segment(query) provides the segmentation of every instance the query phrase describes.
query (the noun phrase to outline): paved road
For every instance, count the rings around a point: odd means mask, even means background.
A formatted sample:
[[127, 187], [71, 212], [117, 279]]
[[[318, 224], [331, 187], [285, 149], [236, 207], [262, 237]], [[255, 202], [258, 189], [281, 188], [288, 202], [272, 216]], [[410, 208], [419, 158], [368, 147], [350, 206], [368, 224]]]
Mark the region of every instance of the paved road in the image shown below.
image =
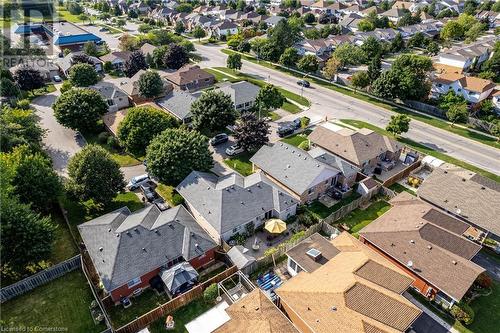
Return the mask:
[[[431, 148], [495, 173], [500, 174], [500, 150], [434, 127], [418, 121], [413, 120], [409, 132], [404, 136]], [[351, 118], [365, 121], [380, 127], [385, 127], [394, 113], [374, 105], [313, 84], [310, 89], [304, 89], [303, 95], [312, 102], [311, 109], [300, 114], [308, 115], [310, 118], [333, 119]], [[243, 60], [243, 71], [254, 75], [273, 84], [278, 85], [291, 91], [300, 94], [302, 90], [296, 84], [296, 79], [283, 73]], [[221, 52], [222, 46], [206, 45], [195, 45], [202, 58], [200, 65], [204, 67], [225, 66], [227, 55]], [[299, 115], [291, 115], [280, 120], [288, 122]]]
[[474, 262], [485, 269], [487, 269], [486, 270], [490, 276], [498, 281], [500, 281], [500, 264], [496, 261], [490, 256], [482, 252], [480, 252], [471, 260]]

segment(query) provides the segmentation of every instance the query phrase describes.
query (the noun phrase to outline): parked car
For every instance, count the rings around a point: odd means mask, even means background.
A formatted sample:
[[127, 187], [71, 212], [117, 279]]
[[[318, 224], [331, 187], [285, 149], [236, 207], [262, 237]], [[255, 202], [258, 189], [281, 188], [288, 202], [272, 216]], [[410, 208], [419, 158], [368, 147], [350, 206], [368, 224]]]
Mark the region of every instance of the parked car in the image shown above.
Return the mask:
[[210, 145], [213, 146], [214, 146], [227, 142], [229, 138], [227, 134], [225, 133], [221, 133], [216, 135], [209, 140]]
[[284, 125], [286, 126], [282, 126], [278, 127], [277, 133], [279, 137], [284, 137], [294, 133], [295, 129], [295, 127], [290, 125]]
[[55, 75], [53, 78], [54, 82], [61, 82], [62, 80], [60, 76], [59, 75]]
[[310, 87], [310, 83], [308, 81], [304, 80], [301, 80], [297, 81], [297, 84], [300, 86], [302, 86], [306, 88]]
[[142, 175], [131, 178], [131, 179], [129, 182], [126, 187], [131, 191], [133, 191], [140, 187], [142, 184], [150, 180], [150, 178], [148, 174], [144, 174]]
[[230, 156], [234, 156], [239, 154], [245, 151], [244, 150], [244, 149], [237, 144], [236, 144], [227, 148], [225, 152], [226, 152], [226, 154]]
[[301, 127], [301, 118], [295, 118], [297, 119], [293, 120], [293, 125], [295, 128], [296, 129], [302, 128]]
[[109, 29], [105, 27], [102, 27], [98, 30], [101, 32], [105, 32], [109, 30]]
[[164, 211], [170, 208], [170, 206], [165, 202], [163, 198], [159, 197], [161, 198], [158, 198], [153, 201], [156, 206], [157, 206], [160, 211]]
[[146, 184], [141, 184], [140, 187], [141, 191], [148, 202], [153, 202], [158, 196], [155, 190], [150, 186]]

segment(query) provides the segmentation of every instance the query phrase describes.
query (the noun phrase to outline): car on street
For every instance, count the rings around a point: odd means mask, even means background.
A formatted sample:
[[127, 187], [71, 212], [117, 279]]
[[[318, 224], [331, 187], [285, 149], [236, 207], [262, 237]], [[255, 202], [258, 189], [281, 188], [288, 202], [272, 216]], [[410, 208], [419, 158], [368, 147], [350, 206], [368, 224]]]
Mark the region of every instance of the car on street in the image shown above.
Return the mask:
[[61, 82], [62, 80], [60, 76], [59, 75], [55, 75], [53, 78], [54, 82]]
[[284, 137], [290, 135], [294, 133], [295, 129], [294, 125], [284, 125], [279, 127], [278, 128], [277, 133], [279, 137]]
[[229, 140], [229, 136], [225, 133], [221, 133], [216, 135], [209, 140], [209, 142], [211, 146], [215, 146], [226, 142]]
[[98, 30], [101, 32], [105, 32], [109, 30], [109, 29], [105, 27], [102, 27]]
[[227, 148], [225, 152], [226, 152], [226, 154], [230, 156], [234, 156], [244, 152], [244, 150], [240, 145], [236, 144]]
[[310, 83], [308, 81], [304, 80], [299, 80], [298, 82], [297, 80], [297, 84], [300, 86], [304, 86], [302, 87], [308, 88], [310, 87]]
[[148, 174], [144, 174], [142, 175], [136, 176], [130, 179], [130, 180], [126, 187], [131, 191], [133, 191], [140, 187], [140, 185], [149, 181], [150, 179], [149, 175]]
[[158, 196], [155, 190], [150, 186], [146, 184], [141, 184], [140, 187], [141, 191], [148, 202], [153, 202]]

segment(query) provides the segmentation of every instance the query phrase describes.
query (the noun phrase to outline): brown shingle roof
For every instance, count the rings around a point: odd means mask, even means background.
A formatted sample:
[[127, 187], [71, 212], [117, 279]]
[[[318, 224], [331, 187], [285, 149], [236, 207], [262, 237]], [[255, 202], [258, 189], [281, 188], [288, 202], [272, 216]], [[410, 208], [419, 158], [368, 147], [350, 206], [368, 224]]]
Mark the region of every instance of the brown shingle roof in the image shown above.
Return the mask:
[[413, 306], [400, 302], [392, 297], [385, 294], [360, 283], [355, 283], [353, 287], [348, 290], [345, 294], [345, 302], [347, 307], [370, 318], [374, 319], [400, 331], [407, 330], [409, 322], [413, 322], [422, 312]]
[[404, 265], [412, 261], [411, 271], [455, 299], [460, 300], [478, 276], [485, 270], [468, 260], [480, 250], [480, 246], [468, 240], [431, 223], [423, 218], [433, 207], [407, 193], [403, 193], [391, 200], [392, 208], [360, 231], [360, 235], [388, 255]]
[[470, 76], [465, 76], [460, 79], [460, 81], [461, 85], [466, 89], [472, 91], [481, 93], [491, 89], [495, 87], [496, 86], [492, 81]]
[[363, 129], [355, 131], [345, 128], [335, 131], [324, 126], [317, 126], [309, 136], [309, 138], [312, 142], [334, 154], [337, 155], [358, 166], [362, 165], [363, 162], [374, 158], [388, 151], [395, 152], [401, 149], [402, 145], [393, 140], [367, 129]]
[[[316, 333], [327, 333], [336, 332], [349, 333], [384, 332], [388, 333], [401, 332], [408, 328], [415, 319], [420, 314], [420, 310], [399, 294], [371, 281], [376, 281], [382, 284], [396, 274], [413, 281], [410, 277], [397, 268], [393, 264], [370, 248], [364, 245], [349, 234], [344, 232], [335, 238], [331, 242], [340, 252], [326, 263], [311, 273], [303, 271], [286, 282], [276, 290], [284, 309], [300, 319], [300, 325], [305, 325]], [[379, 266], [374, 265], [370, 267], [374, 275], [369, 280], [355, 273], [369, 261], [375, 261]], [[351, 290], [356, 284], [368, 291], [369, 295], [353, 293], [358, 289]], [[359, 299], [366, 296], [371, 297], [376, 294], [378, 304], [374, 304], [373, 298]], [[386, 308], [391, 308], [393, 314], [388, 317]], [[369, 276], [370, 272], [365, 269], [364, 276]], [[377, 267], [383, 268], [377, 272]]]
[[175, 72], [170, 74], [166, 74], [164, 77], [168, 80], [179, 86], [184, 85], [197, 80], [202, 80], [211, 78], [215, 77], [213, 75], [203, 70], [197, 65], [194, 66], [186, 65]]
[[235, 332], [248, 333], [300, 333], [293, 325], [283, 314], [259, 289], [255, 289], [236, 303], [232, 304], [226, 311], [231, 319], [222, 326], [213, 332], [215, 333], [231, 333]]
[[[327, 262], [332, 258], [339, 253], [339, 250], [330, 242], [320, 235], [316, 233], [305, 239], [294, 247], [285, 253], [291, 258], [303, 269], [308, 272], [312, 272]], [[311, 249], [315, 249], [321, 252], [321, 257], [316, 261], [305, 253]]]
[[424, 215], [421, 217], [428, 221], [439, 226], [456, 234], [461, 235], [469, 228], [469, 225], [452, 217], [451, 216], [440, 211], [436, 209], [431, 209]]
[[483, 177], [476, 174], [468, 178], [463, 175], [459, 175], [452, 171], [445, 171], [437, 167], [425, 180], [418, 189], [418, 195], [423, 199], [454, 214], [458, 215], [469, 222], [493, 233], [500, 236], [500, 193], [497, 182], [483, 181]]
[[372, 260], [369, 260], [362, 266], [357, 270], [353, 273], [369, 281], [381, 286], [394, 292], [400, 294], [404, 291], [410, 286], [413, 281], [410, 277], [405, 276]]

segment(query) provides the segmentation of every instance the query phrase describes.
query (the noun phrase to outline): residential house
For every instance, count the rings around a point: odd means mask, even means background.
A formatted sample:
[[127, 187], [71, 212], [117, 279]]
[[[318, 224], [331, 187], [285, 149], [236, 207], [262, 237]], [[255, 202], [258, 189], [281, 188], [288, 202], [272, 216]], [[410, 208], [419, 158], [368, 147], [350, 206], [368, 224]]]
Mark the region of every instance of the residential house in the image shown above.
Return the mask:
[[262, 146], [250, 160], [253, 164], [253, 170], [261, 170], [272, 180], [278, 185], [287, 189], [301, 203], [309, 202], [317, 199], [338, 183], [337, 182], [340, 173], [339, 170], [327, 164], [321, 162], [315, 159], [305, 151], [289, 144], [281, 142], [274, 143], [276, 144]]
[[191, 105], [197, 98], [193, 95], [187, 92], [179, 90], [172, 90], [163, 97], [156, 100], [156, 104], [164, 110], [175, 117], [181, 122], [186, 124], [191, 122], [191, 115], [190, 111]]
[[225, 20], [210, 26], [213, 35], [219, 37], [223, 36], [227, 37], [234, 34], [238, 33], [238, 25], [228, 20]]
[[119, 110], [125, 108], [129, 107], [129, 102], [128, 95], [122, 90], [113, 83], [103, 81], [87, 88], [97, 91], [103, 98], [106, 102], [108, 106], [108, 112], [114, 112]]
[[211, 173], [193, 171], [177, 186], [176, 190], [185, 200], [187, 207], [200, 224], [212, 237], [216, 242], [227, 241], [233, 236], [240, 233], [245, 233], [249, 230], [262, 226], [267, 219], [274, 218], [285, 220], [295, 215], [298, 201], [293, 198], [283, 189], [272, 182], [261, 172], [257, 172], [246, 177], [233, 173], [222, 177], [218, 177]]
[[444, 210], [455, 217], [489, 233], [488, 237], [495, 239], [500, 242], [500, 187], [499, 183], [467, 170], [457, 167], [452, 168], [435, 168], [431, 174], [426, 178], [420, 186], [417, 193], [420, 198]]
[[359, 30], [358, 27], [359, 22], [364, 18], [361, 15], [353, 13], [343, 17], [342, 20], [339, 21], [339, 25], [346, 29], [347, 29], [352, 32], [355, 32]]
[[470, 76], [464, 76], [463, 74], [451, 73], [443, 73], [432, 80], [432, 84], [431, 93], [433, 97], [437, 98], [442, 95], [447, 93], [452, 90], [458, 95], [462, 95], [469, 104], [476, 104], [489, 97], [496, 85], [492, 81]]
[[492, 100], [492, 102], [495, 108], [496, 112], [500, 114], [500, 91], [499, 89], [495, 89], [491, 92], [490, 96]]
[[380, 16], [386, 17], [392, 22], [396, 24], [397, 24], [402, 17], [403, 17], [407, 10], [399, 8], [394, 8], [394, 7], [380, 14]]
[[160, 276], [167, 272], [177, 264], [185, 262], [187, 266], [197, 269], [207, 265], [214, 260], [214, 255], [217, 245], [201, 227], [183, 206], [177, 206], [161, 212], [156, 205], [151, 205], [132, 214], [127, 206], [77, 226], [88, 253], [101, 280], [104, 290], [111, 295], [111, 299], [116, 303], [123, 297], [139, 294], [142, 289], [149, 288], [154, 280], [161, 281]]
[[275, 15], [277, 16], [272, 16], [264, 20], [264, 21], [268, 26], [269, 27], [275, 27], [281, 20], [285, 19], [285, 17]]
[[402, 193], [390, 200], [391, 209], [365, 227], [359, 232], [360, 240], [381, 253], [415, 279], [412, 287], [426, 297], [442, 304], [446, 307], [450, 307], [454, 304], [460, 302], [476, 280], [485, 270], [470, 260], [480, 251], [481, 246], [461, 236], [470, 226], [437, 209], [406, 192]]
[[330, 123], [326, 123], [316, 127], [309, 136], [309, 139], [314, 146], [322, 148], [330, 153], [343, 159], [361, 170], [361, 172], [368, 175], [372, 173], [374, 168], [381, 167], [386, 170], [391, 169], [391, 165], [394, 166], [400, 158], [403, 145], [387, 137], [365, 128], [355, 131], [347, 128], [343, 128]]
[[203, 70], [197, 65], [185, 65], [185, 66], [172, 73], [167, 74], [162, 76], [171, 83], [172, 83], [175, 89], [187, 91], [193, 91], [201, 89], [206, 88], [214, 84], [215, 80], [215, 76]]
[[114, 69], [119, 70], [123, 70], [123, 68], [125, 63], [130, 57], [132, 53], [129, 51], [114, 51], [100, 57], [100, 59], [103, 63], [110, 62], [112, 65]]
[[212, 333], [232, 333], [236, 332], [247, 333], [300, 333], [290, 321], [266, 295], [261, 289], [256, 288], [235, 303], [231, 304], [225, 311], [229, 317], [228, 321], [214, 331]]
[[116, 137], [118, 134], [118, 130], [119, 124], [123, 121], [127, 114], [128, 114], [129, 110], [127, 107], [126, 109], [122, 109], [110, 112], [105, 113], [102, 117], [103, 123], [106, 129], [112, 134]]
[[418, 2], [402, 1], [395, 1], [391, 8], [400, 9], [406, 9], [413, 13], [417, 11], [419, 7], [420, 7]]
[[476, 44], [472, 46], [456, 49], [443, 53], [439, 54], [439, 58], [438, 63], [459, 68], [465, 71], [470, 70], [474, 68], [479, 68], [480, 65], [490, 57], [490, 53], [492, 48], [491, 43], [486, 43], [482, 44]]
[[[154, 98], [148, 98], [141, 95], [139, 89], [139, 80], [141, 76], [147, 71], [145, 70], [139, 70], [135, 75], [130, 78], [124, 78], [124, 80], [120, 82], [120, 89], [127, 93], [132, 102], [136, 104], [141, 104], [153, 100]], [[172, 84], [164, 80], [163, 81], [163, 90], [158, 96], [154, 97], [157, 98], [164, 96], [167, 93], [173, 90]]]
[[[274, 291], [279, 297], [277, 301], [283, 311], [301, 332], [331, 332], [354, 333], [379, 332], [405, 332], [421, 314], [421, 310], [414, 305], [402, 295], [412, 283], [413, 279], [389, 261], [344, 231], [327, 244], [319, 239], [317, 234], [298, 245], [296, 250], [291, 250], [287, 253], [301, 271]], [[321, 245], [321, 251], [315, 247]]]
[[332, 49], [331, 48], [331, 43], [326, 39], [321, 38], [316, 40], [308, 39], [304, 39], [298, 43], [293, 46], [297, 51], [299, 55], [314, 55], [318, 57], [322, 56], [329, 53]]
[[362, 10], [361, 10], [359, 14], [363, 16], [367, 16], [372, 12], [374, 11], [377, 15], [379, 15], [385, 11], [379, 7], [375, 6], [371, 6], [371, 7], [366, 8]]
[[140, 15], [147, 14], [151, 8], [145, 3], [141, 1], [142, 2], [138, 2], [130, 4], [128, 8], [129, 12], [131, 10], [136, 11]]
[[247, 110], [253, 107], [260, 90], [260, 87], [257, 86], [246, 81], [240, 81], [240, 82], [223, 85], [219, 90], [225, 94], [230, 96], [237, 111], [242, 111]]
[[34, 61], [28, 60], [22, 62], [15, 66], [8, 68], [12, 75], [14, 75], [18, 69], [26, 68], [30, 68], [38, 71], [44, 80], [49, 82], [53, 80], [55, 76], [60, 75], [59, 68], [57, 65], [47, 59], [47, 60]]
[[151, 57], [154, 51], [157, 47], [153, 45], [148, 43], [144, 43], [140, 48], [140, 50], [146, 58], [147, 56]]
[[[81, 52], [76, 52], [74, 53], [70, 53], [65, 56], [62, 58], [57, 58], [56, 63], [62, 73], [66, 76], [68, 77], [70, 68], [74, 65], [74, 63], [72, 59], [75, 55], [81, 54]], [[92, 56], [88, 56], [89, 59], [92, 63], [96, 72], [101, 73], [103, 70], [103, 63], [99, 58]]]
[[315, 159], [320, 162], [328, 165], [340, 171], [340, 173], [337, 178], [336, 185], [339, 188], [345, 190], [352, 188], [356, 182], [357, 176], [361, 171], [359, 168], [340, 157], [330, 153], [322, 148], [318, 147], [315, 147], [308, 151], [309, 155]]
[[149, 17], [162, 22], [166, 23], [169, 21], [169, 17], [176, 12], [174, 11], [176, 10], [166, 7], [157, 7], [150, 11], [148, 14]]
[[495, 28], [500, 26], [500, 13], [499, 13], [492, 11], [487, 11], [481, 10], [476, 14], [476, 18], [477, 18], [481, 21], [485, 21], [489, 23], [489, 27], [494, 29]]

